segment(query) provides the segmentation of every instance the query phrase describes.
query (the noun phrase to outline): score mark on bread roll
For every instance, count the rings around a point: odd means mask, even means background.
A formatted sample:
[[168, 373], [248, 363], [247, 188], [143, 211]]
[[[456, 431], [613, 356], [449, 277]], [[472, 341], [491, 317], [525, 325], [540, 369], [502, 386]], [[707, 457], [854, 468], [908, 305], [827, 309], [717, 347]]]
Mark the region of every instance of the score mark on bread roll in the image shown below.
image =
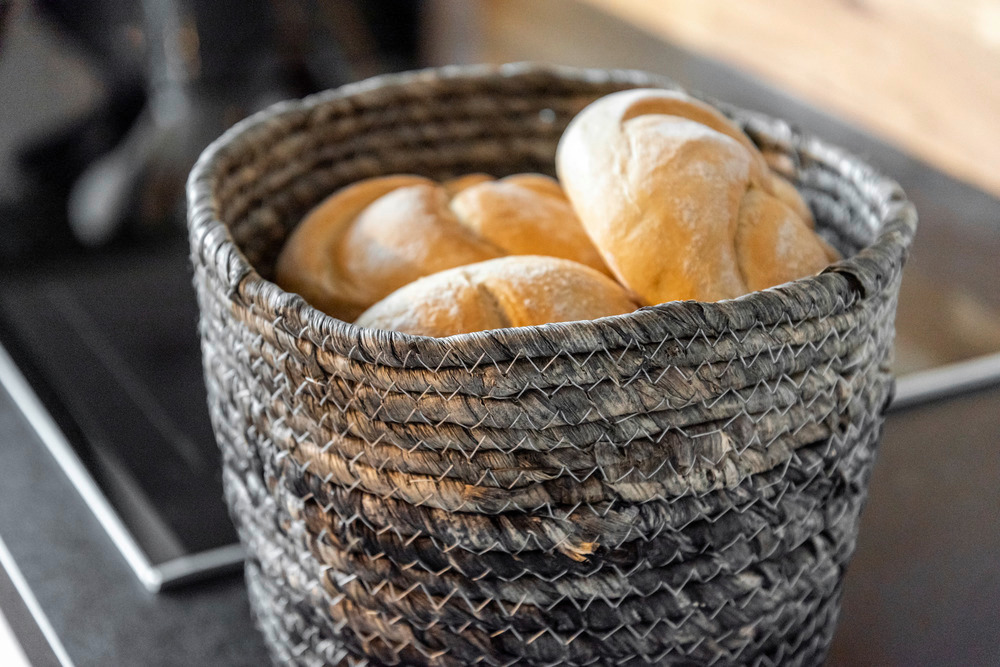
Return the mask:
[[337, 249], [342, 274], [364, 294], [364, 303], [372, 303], [393, 291], [425, 275], [457, 266], [503, 256], [505, 251], [460, 223], [449, 205], [449, 198], [444, 188], [432, 182], [396, 189], [380, 197], [361, 212], [349, 227]]
[[558, 184], [552, 179], [541, 175], [525, 174], [474, 185], [457, 194], [450, 205], [462, 224], [512, 255], [536, 254], [571, 259], [609, 275], [609, 271], [599, 253], [583, 228]]
[[394, 292], [364, 312], [355, 323], [360, 326], [437, 337], [501, 328], [537, 325], [548, 323], [594, 319], [634, 311], [637, 306], [622, 287], [607, 276], [579, 263], [561, 258], [522, 255], [505, 257], [451, 269], [422, 278]]
[[645, 305], [685, 299], [713, 301], [730, 298], [817, 272], [829, 263], [828, 246], [811, 230], [811, 216], [794, 187], [770, 172], [763, 157], [750, 140], [718, 111], [677, 91], [639, 89], [610, 94], [587, 107], [570, 123], [557, 149], [557, 172], [576, 213], [616, 277], [640, 296]]
[[369, 298], [364, 289], [344, 274], [340, 266], [338, 249], [345, 235], [357, 216], [369, 205], [384, 195], [400, 188], [433, 183], [428, 179], [411, 175], [396, 175], [365, 180], [341, 189], [324, 200], [307, 214], [287, 239], [277, 259], [275, 270], [275, 281], [286, 291], [298, 293], [314, 307], [337, 317], [352, 319], [368, 305]]

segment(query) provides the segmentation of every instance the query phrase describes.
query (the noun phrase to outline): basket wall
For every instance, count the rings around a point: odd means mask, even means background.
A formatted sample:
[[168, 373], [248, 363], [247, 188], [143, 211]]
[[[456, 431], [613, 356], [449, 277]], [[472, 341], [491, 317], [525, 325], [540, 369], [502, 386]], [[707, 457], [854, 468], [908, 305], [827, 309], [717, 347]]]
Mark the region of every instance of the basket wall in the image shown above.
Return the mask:
[[226, 498], [248, 554], [247, 579], [256, 618], [276, 661], [286, 664], [812, 664], [822, 660], [834, 631], [844, 571], [854, 549], [858, 521], [892, 383], [888, 368], [900, 272], [916, 219], [899, 188], [856, 160], [775, 120], [727, 108], [763, 149], [782, 156], [816, 215], [820, 232], [850, 258], [811, 278], [722, 303], [677, 302], [601, 320], [428, 339], [354, 327], [323, 315], [266, 280], [288, 229], [332, 190], [365, 177], [405, 171], [440, 178], [471, 172], [552, 171], [555, 145], [566, 124], [587, 102], [618, 89], [671, 83], [642, 73], [516, 66], [500, 68], [458, 68], [388, 76], [273, 108], [238, 125], [206, 151], [189, 180], [189, 220], [210, 411], [223, 456]]

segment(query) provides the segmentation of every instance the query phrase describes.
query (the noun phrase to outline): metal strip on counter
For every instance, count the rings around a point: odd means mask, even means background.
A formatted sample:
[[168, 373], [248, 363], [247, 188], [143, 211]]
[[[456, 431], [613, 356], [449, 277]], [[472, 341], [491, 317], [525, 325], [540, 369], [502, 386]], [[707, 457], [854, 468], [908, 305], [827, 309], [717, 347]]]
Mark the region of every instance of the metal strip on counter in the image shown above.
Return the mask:
[[239, 569], [243, 560], [243, 551], [239, 544], [228, 545], [203, 552], [178, 557], [157, 565], [153, 565], [100, 489], [64, 435], [13, 360], [4, 348], [0, 345], [0, 380], [29, 423], [68, 477], [146, 589], [155, 593], [172, 586]]
[[889, 411], [901, 410], [1000, 383], [1000, 352], [907, 375], [898, 380], [895, 398]]

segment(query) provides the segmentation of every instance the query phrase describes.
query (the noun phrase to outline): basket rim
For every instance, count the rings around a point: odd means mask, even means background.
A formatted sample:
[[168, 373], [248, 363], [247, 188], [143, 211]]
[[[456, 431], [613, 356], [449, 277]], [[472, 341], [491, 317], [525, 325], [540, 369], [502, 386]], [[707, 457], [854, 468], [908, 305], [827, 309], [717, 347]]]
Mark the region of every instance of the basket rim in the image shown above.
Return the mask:
[[[188, 223], [193, 261], [212, 265], [230, 300], [272, 318], [272, 323], [290, 335], [361, 361], [399, 366], [439, 367], [500, 360], [616, 349], [667, 340], [817, 318], [849, 309], [859, 300], [880, 293], [905, 260], [916, 229], [917, 213], [900, 186], [864, 161], [842, 149], [792, 127], [783, 120], [718, 101], [682, 87], [669, 78], [639, 70], [583, 68], [527, 62], [501, 65], [452, 65], [381, 75], [298, 99], [278, 102], [232, 126], [202, 152], [187, 180]], [[727, 115], [742, 115], [749, 133], [774, 139], [826, 165], [840, 164], [837, 170], [855, 183], [866, 182], [867, 198], [878, 204], [880, 230], [873, 243], [849, 257], [834, 263], [818, 274], [720, 302], [673, 301], [599, 319], [497, 329], [438, 338], [360, 327], [321, 312], [293, 293], [262, 277], [247, 259], [216, 212], [215, 188], [218, 162], [230, 152], [253, 142], [256, 132], [279, 118], [307, 113], [330, 102], [380, 90], [397, 89], [444, 80], [490, 80], [535, 77], [542, 75], [583, 83], [606, 83], [682, 90], [719, 107]]]

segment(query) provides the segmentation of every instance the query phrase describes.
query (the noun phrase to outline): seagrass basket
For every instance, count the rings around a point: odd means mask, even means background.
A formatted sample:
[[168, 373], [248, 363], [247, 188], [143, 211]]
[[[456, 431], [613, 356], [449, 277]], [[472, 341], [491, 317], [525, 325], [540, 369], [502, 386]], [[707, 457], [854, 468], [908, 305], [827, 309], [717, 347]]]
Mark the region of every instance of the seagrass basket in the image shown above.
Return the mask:
[[324, 315], [269, 281], [277, 252], [294, 224], [328, 193], [362, 178], [400, 172], [443, 178], [480, 170], [497, 176], [526, 171], [552, 173], [555, 146], [566, 123], [591, 100], [622, 88], [675, 85], [647, 73], [519, 66], [449, 68], [381, 77], [269, 109], [239, 124], [206, 150], [189, 179], [189, 223], [210, 414], [223, 455], [226, 498], [247, 553], [246, 574], [253, 611], [276, 662], [297, 665], [437, 665], [814, 664], [822, 661], [835, 628], [844, 573], [855, 545], [859, 516], [893, 382], [889, 369], [896, 301], [904, 257], [915, 230], [915, 213], [898, 186], [853, 157], [771, 118], [723, 107], [765, 151], [782, 162], [810, 204], [822, 234], [847, 257], [819, 275], [730, 301], [669, 303], [610, 318], [431, 339], [359, 328]]

